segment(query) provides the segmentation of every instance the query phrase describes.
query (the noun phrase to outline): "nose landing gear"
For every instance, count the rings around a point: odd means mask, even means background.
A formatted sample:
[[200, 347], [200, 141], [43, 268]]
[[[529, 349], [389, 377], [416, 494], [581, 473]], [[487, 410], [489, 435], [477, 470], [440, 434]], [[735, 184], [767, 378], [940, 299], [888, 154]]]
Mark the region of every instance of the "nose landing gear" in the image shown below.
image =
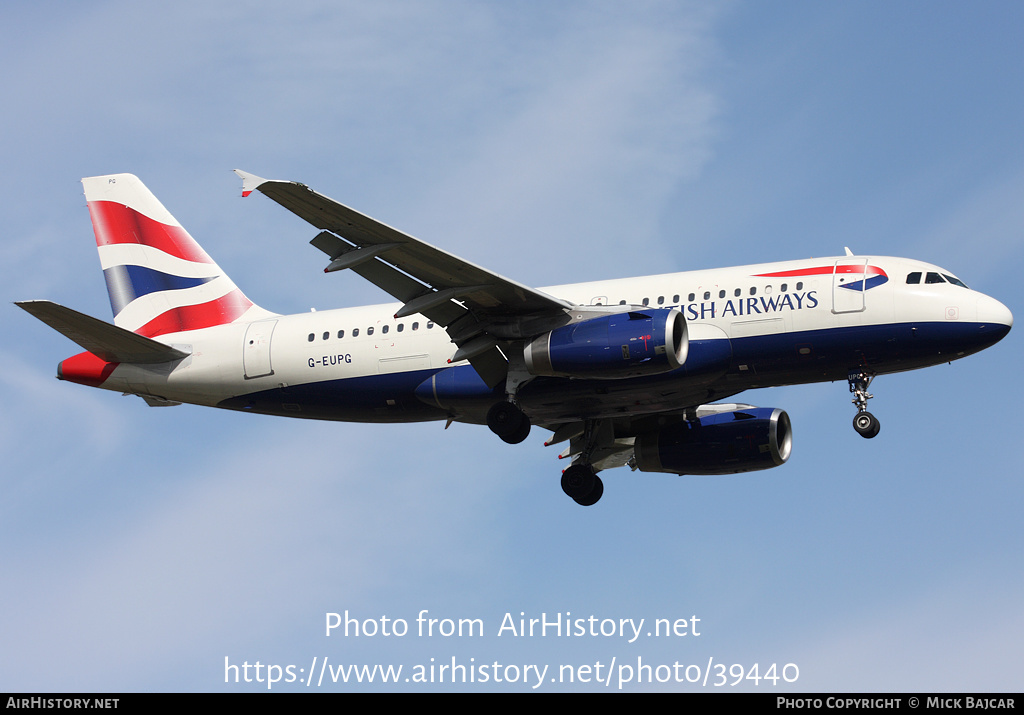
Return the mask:
[[873, 438], [880, 432], [880, 424], [877, 418], [867, 411], [867, 400], [873, 397], [867, 390], [875, 376], [865, 371], [849, 372], [848, 379], [850, 392], [854, 394], [853, 404], [857, 406], [858, 412], [853, 421], [854, 429], [864, 438]]

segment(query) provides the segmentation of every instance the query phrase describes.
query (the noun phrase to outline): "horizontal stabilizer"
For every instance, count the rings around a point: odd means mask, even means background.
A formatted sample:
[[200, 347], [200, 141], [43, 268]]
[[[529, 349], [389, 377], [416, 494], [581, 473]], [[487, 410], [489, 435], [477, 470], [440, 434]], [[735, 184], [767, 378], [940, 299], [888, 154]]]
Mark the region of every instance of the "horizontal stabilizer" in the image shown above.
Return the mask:
[[50, 301], [38, 300], [16, 302], [17, 305], [99, 358], [108, 362], [146, 364], [164, 363], [187, 357], [188, 353], [68, 308]]

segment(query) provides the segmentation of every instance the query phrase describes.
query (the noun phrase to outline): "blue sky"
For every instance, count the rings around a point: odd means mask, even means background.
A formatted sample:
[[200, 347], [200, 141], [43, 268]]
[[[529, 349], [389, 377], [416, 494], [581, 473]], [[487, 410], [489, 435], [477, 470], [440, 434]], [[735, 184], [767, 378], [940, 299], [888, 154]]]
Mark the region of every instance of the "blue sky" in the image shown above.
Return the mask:
[[[744, 399], [788, 410], [796, 432], [793, 458], [779, 470], [711, 479], [610, 471], [601, 504], [581, 510], [558, 487], [559, 464], [539, 433], [514, 448], [470, 426], [320, 424], [184, 407], [155, 409], [134, 398], [58, 382], [53, 369], [77, 347], [10, 304], [2, 313], [0, 571], [0, 691], [259, 690], [266, 686], [224, 683], [224, 659], [308, 667], [314, 655], [335, 664], [500, 663], [507, 664], [668, 663], [797, 664], [797, 683], [743, 687], [763, 691], [1021, 691], [1024, 632], [1024, 528], [1021, 524], [1019, 333], [964, 361], [874, 381], [872, 410], [883, 422], [878, 439], [863, 441], [849, 426], [854, 412], [845, 383], [763, 390]], [[322, 275], [323, 258], [306, 243], [316, 232], [260, 195], [242, 201], [233, 168], [303, 183], [472, 261], [534, 286], [842, 253], [900, 255], [935, 262], [1020, 313], [1024, 218], [1024, 7], [1017, 3], [363, 3], [42, 3], [5, 7], [0, 27], [3, 227], [0, 264], [7, 301], [45, 297], [108, 320], [111, 315], [78, 178], [121, 171], [138, 174], [253, 300], [281, 314], [383, 301], [384, 294], [352, 275]], [[701, 636], [673, 639], [497, 637], [503, 615], [567, 613], [579, 618], [701, 618]], [[325, 638], [324, 613], [347, 610], [361, 618], [480, 618], [488, 628], [484, 638]], [[522, 692], [529, 684], [492, 682], [459, 689]], [[699, 686], [645, 684], [626, 688], [700, 690]], [[542, 689], [591, 690], [601, 686], [545, 684]]]

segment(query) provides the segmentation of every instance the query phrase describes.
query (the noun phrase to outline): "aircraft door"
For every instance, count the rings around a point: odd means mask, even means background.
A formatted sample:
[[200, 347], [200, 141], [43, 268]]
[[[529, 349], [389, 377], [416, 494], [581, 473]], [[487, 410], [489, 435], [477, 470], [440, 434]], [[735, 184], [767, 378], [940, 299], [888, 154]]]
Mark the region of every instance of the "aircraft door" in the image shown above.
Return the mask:
[[867, 270], [868, 259], [858, 259], [848, 258], [837, 260], [834, 265], [832, 289], [833, 306], [831, 311], [835, 314], [861, 312], [867, 307], [865, 303]]
[[271, 359], [271, 337], [278, 320], [265, 320], [252, 323], [248, 326], [245, 334], [243, 350], [243, 362], [244, 378], [249, 379], [273, 374]]

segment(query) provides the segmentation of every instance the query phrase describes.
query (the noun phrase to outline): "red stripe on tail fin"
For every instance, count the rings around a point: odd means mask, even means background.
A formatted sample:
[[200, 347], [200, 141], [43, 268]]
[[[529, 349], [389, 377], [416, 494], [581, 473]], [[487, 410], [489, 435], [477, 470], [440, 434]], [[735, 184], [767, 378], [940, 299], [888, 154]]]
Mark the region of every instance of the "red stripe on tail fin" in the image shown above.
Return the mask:
[[134, 331], [146, 337], [154, 337], [170, 333], [193, 330], [231, 323], [252, 307], [253, 303], [249, 300], [237, 288], [230, 293], [220, 298], [203, 304], [182, 306], [168, 310]]
[[88, 205], [98, 246], [121, 244], [140, 244], [155, 248], [175, 257], [190, 261], [202, 263], [215, 263], [183, 227], [161, 223], [125, 205], [109, 201], [89, 201]]

